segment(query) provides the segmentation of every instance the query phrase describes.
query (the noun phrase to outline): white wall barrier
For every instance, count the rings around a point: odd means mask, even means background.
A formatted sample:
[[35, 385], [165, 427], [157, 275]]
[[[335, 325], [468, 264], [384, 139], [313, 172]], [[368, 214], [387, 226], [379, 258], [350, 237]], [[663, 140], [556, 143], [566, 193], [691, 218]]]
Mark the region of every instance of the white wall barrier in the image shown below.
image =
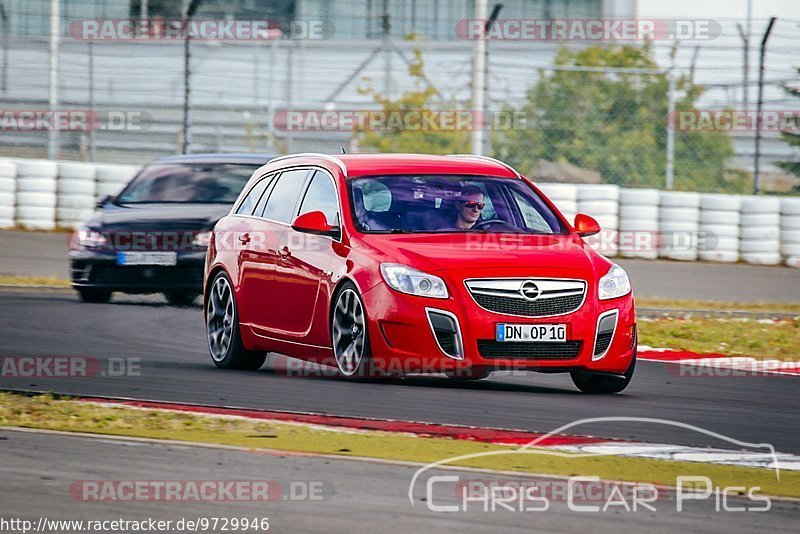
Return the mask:
[[[800, 269], [800, 197], [748, 196], [661, 191], [650, 189], [623, 189], [615, 185], [536, 183], [571, 223], [578, 212], [595, 217], [603, 230], [601, 235], [588, 238], [587, 242], [604, 255], [654, 259], [658, 257], [690, 261], [737, 262], [770, 265], [781, 263]], [[98, 164], [30, 159], [0, 158], [0, 228], [19, 226], [35, 229], [76, 228], [92, 216], [98, 198], [117, 194], [141, 167], [133, 165]]]

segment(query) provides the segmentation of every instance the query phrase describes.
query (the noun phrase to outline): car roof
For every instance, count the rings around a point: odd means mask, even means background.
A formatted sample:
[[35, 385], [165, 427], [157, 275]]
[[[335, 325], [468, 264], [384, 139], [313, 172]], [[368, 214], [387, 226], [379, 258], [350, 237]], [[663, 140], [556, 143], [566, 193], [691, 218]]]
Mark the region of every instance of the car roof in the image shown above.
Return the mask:
[[[483, 175], [498, 177], [518, 178], [519, 174], [508, 165], [492, 158], [470, 155], [448, 155], [450, 156], [399, 153], [385, 154], [345, 154], [331, 155], [307, 153], [283, 156], [273, 161], [282, 165], [293, 164], [300, 165], [312, 162], [316, 159], [336, 164], [348, 178], [367, 176], [402, 174], [450, 174]], [[269, 166], [274, 169], [273, 162]]]
[[275, 155], [265, 154], [241, 153], [199, 153], [195, 154], [176, 155], [159, 158], [150, 164], [170, 163], [175, 163], [222, 164], [226, 163], [235, 164], [250, 164], [258, 166], [264, 165], [271, 159], [275, 158]]

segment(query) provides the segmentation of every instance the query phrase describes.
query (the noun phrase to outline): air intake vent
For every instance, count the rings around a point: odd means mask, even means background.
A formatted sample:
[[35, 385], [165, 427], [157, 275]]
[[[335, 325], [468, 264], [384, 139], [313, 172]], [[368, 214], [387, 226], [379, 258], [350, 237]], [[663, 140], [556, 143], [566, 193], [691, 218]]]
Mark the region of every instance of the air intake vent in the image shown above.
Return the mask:
[[426, 309], [430, 326], [437, 344], [442, 352], [453, 359], [463, 359], [463, 345], [460, 330], [457, 319], [452, 313], [441, 310]]
[[605, 356], [611, 344], [616, 327], [618, 318], [618, 309], [605, 313], [600, 316], [598, 320], [598, 324], [593, 353], [593, 360], [598, 360]]

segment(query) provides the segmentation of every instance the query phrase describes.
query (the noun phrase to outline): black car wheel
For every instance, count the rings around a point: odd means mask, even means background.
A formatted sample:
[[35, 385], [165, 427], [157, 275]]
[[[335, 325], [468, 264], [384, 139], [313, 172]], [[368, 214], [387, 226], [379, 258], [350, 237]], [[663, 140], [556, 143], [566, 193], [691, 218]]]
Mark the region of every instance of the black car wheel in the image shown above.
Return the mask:
[[81, 288], [77, 290], [82, 301], [88, 303], [109, 303], [112, 291], [107, 290], [92, 288]]
[[206, 301], [206, 319], [208, 346], [214, 364], [219, 368], [230, 369], [257, 370], [262, 366], [266, 358], [266, 353], [247, 350], [244, 346], [240, 335], [238, 313], [235, 298], [229, 278], [221, 271], [215, 277], [210, 287]]
[[622, 391], [627, 387], [631, 380], [634, 373], [636, 361], [636, 355], [635, 353], [628, 368], [622, 376], [614, 376], [581, 371], [571, 372], [572, 381], [581, 392], [589, 394], [614, 394]]

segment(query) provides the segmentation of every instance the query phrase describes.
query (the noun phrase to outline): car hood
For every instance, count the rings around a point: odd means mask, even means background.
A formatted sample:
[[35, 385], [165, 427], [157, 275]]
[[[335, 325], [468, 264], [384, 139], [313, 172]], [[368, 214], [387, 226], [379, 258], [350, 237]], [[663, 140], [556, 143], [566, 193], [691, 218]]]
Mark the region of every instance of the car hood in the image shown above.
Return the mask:
[[148, 203], [146, 204], [130, 204], [120, 205], [108, 204], [90, 221], [89, 226], [105, 231], [126, 230], [204, 230], [211, 229], [217, 221], [228, 213], [231, 205], [223, 204], [204, 204]]
[[502, 270], [515, 271], [521, 269], [529, 271], [534, 269], [538, 272], [555, 271], [574, 271], [588, 274], [593, 271], [595, 253], [575, 235], [544, 235], [457, 233], [441, 234], [388, 235], [384, 234], [363, 235], [362, 243], [373, 250], [382, 262], [403, 263], [428, 272], [447, 270], [466, 270], [476, 273], [488, 271], [497, 272]]

